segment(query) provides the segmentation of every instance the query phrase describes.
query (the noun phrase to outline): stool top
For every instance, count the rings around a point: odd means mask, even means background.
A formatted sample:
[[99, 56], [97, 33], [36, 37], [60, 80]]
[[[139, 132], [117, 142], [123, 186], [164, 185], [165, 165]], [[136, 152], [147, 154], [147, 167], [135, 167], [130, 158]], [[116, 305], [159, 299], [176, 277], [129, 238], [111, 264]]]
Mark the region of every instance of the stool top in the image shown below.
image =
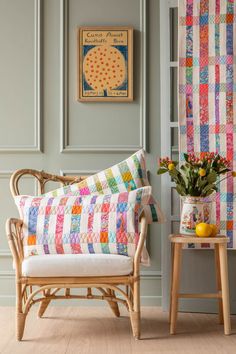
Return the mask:
[[199, 237], [191, 235], [191, 236], [180, 234], [170, 234], [169, 237], [170, 241], [174, 243], [183, 243], [181, 244], [195, 243], [200, 244], [204, 243], [215, 244], [223, 244], [228, 242], [230, 240], [224, 235], [218, 235], [214, 237]]

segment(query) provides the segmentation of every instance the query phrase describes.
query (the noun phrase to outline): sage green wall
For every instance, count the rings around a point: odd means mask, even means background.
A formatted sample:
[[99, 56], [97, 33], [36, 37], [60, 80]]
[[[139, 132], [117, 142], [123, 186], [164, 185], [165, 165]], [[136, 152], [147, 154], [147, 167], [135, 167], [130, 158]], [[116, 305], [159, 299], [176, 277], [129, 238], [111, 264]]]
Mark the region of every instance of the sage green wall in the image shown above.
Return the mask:
[[[0, 304], [14, 304], [14, 274], [12, 268], [12, 261], [6, 240], [4, 227], [6, 218], [18, 215], [9, 192], [9, 178], [12, 171], [19, 168], [31, 168], [42, 169], [55, 173], [90, 173], [110, 166], [124, 159], [147, 143], [148, 150], [147, 159], [147, 166], [150, 171], [150, 179], [156, 196], [160, 200], [160, 181], [156, 175], [156, 156], [160, 155], [159, 82], [159, 15], [158, 11], [159, 1], [154, 0], [0, 0], [0, 124], [0, 197], [1, 201], [0, 224]], [[75, 100], [76, 92], [76, 27], [83, 25], [126, 25], [133, 26], [135, 30], [134, 41], [134, 88], [135, 100], [131, 103], [79, 103]], [[144, 304], [161, 304], [161, 246], [160, 225], [151, 225], [148, 243], [152, 264], [151, 268], [142, 268], [142, 300]], [[22, 192], [33, 194], [35, 190], [34, 181], [27, 177], [22, 184]]]

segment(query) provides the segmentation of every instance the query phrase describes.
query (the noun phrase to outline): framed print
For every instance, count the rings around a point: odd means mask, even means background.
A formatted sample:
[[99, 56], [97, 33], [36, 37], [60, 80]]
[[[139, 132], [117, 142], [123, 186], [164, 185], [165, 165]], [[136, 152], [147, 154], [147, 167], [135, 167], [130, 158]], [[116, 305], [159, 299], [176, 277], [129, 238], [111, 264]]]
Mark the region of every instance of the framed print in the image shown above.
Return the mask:
[[78, 101], [114, 101], [133, 101], [133, 29], [130, 27], [82, 27], [78, 29], [78, 79]]

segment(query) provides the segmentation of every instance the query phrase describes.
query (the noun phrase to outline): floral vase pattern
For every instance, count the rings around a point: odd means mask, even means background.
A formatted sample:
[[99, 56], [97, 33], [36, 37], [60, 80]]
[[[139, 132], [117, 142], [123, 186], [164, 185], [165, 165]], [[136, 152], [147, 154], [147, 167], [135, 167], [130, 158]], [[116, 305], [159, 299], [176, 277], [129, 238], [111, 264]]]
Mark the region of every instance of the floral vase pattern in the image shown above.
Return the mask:
[[197, 224], [202, 222], [210, 224], [211, 222], [211, 214], [212, 202], [210, 201], [206, 201], [206, 198], [198, 197], [194, 197], [188, 196], [186, 197], [182, 197], [182, 209], [180, 227], [180, 232], [181, 234], [190, 235], [195, 235], [195, 231], [196, 227]]

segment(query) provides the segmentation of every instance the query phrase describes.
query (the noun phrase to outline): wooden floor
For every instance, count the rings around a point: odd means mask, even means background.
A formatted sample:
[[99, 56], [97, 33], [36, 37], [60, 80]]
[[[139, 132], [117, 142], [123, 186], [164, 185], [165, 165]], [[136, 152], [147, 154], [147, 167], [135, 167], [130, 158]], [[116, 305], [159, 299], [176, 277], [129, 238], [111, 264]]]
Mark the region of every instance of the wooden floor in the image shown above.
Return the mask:
[[168, 314], [162, 312], [161, 308], [147, 307], [142, 308], [142, 339], [136, 342], [132, 336], [126, 310], [121, 309], [122, 317], [114, 318], [109, 308], [105, 307], [67, 307], [51, 306], [47, 311], [44, 318], [38, 319], [36, 315], [36, 308], [32, 309], [27, 319], [24, 341], [20, 342], [15, 341], [14, 330], [14, 308], [0, 307], [0, 353], [9, 354], [35, 354], [39, 353], [74, 354], [81, 354], [86, 353], [93, 354], [137, 354], [160, 353], [193, 354], [197, 353], [204, 354], [230, 354], [236, 353], [236, 316], [232, 316], [232, 324], [233, 332], [231, 336], [224, 336], [222, 326], [217, 324], [217, 315], [195, 314], [179, 314], [177, 330], [178, 334], [174, 336], [169, 335]]

